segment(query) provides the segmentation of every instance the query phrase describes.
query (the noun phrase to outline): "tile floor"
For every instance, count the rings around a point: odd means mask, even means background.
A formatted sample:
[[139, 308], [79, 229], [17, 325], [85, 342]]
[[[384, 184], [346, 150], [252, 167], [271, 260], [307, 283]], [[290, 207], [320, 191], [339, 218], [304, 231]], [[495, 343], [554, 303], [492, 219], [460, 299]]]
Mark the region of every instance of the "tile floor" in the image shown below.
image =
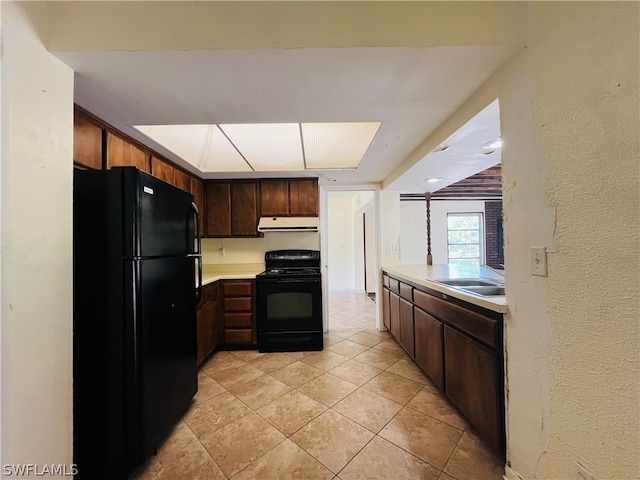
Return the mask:
[[[153, 458], [131, 477], [136, 480], [283, 479], [331, 479], [336, 480], [371, 479], [500, 480], [503, 474], [502, 463], [490, 453], [461, 416], [441, 395], [388, 333], [361, 326], [374, 323], [360, 314], [348, 314], [348, 307], [340, 313], [337, 307], [331, 310], [330, 333], [325, 336], [325, 348], [322, 352], [262, 353], [255, 351], [217, 352], [202, 365], [199, 375], [199, 390], [188, 412]], [[350, 312], [376, 304], [367, 297], [359, 299], [331, 299], [331, 305], [355, 304]], [[336, 328], [344, 323], [356, 324], [355, 318], [359, 318], [361, 328]]]

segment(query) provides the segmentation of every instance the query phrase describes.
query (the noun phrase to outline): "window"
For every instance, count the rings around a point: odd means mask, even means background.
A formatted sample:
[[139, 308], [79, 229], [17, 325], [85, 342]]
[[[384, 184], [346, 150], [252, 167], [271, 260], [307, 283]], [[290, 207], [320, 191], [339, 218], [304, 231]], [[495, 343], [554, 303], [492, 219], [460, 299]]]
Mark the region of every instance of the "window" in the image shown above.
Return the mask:
[[483, 218], [482, 213], [449, 213], [447, 216], [448, 229], [447, 233], [448, 253], [448, 261], [451, 264], [464, 265], [474, 265], [478, 266], [482, 263], [484, 258], [483, 245]]

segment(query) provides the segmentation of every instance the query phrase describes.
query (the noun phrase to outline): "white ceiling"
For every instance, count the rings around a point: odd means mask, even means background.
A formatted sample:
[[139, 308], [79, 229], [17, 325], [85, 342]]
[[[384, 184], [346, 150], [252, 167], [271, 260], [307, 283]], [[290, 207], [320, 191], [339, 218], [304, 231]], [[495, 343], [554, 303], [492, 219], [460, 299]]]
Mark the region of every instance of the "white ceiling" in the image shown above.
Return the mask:
[[[289, 48], [135, 51], [112, 51], [86, 50], [81, 46], [52, 52], [75, 71], [75, 93], [76, 103], [191, 171], [206, 178], [244, 176], [269, 176], [261, 173], [201, 173], [171, 152], [134, 129], [132, 125], [339, 122], [383, 122], [357, 171], [318, 171], [321, 182], [358, 183], [380, 183], [400, 164], [496, 70], [517, 51], [513, 45], [452, 45], [419, 47]], [[461, 135], [447, 152], [454, 155], [458, 147], [465, 158], [454, 165], [441, 154], [428, 155], [393, 184], [392, 188], [408, 192], [425, 192], [424, 178], [438, 176], [452, 183], [487, 168], [488, 156], [466, 155], [472, 149], [499, 136], [499, 116], [492, 113], [480, 117], [485, 124], [473, 124], [474, 135]], [[468, 136], [469, 148], [463, 147]]]

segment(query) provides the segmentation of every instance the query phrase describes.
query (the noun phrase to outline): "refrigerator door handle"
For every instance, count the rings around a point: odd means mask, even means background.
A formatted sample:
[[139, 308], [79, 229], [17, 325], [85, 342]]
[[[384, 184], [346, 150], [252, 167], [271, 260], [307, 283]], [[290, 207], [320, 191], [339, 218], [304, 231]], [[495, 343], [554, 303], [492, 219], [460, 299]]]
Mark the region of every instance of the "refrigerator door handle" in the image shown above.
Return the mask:
[[191, 202], [191, 208], [196, 220], [196, 250], [195, 254], [198, 264], [198, 283], [196, 293], [196, 307], [200, 304], [202, 297], [202, 256], [201, 233], [201, 217], [199, 211], [195, 202]]

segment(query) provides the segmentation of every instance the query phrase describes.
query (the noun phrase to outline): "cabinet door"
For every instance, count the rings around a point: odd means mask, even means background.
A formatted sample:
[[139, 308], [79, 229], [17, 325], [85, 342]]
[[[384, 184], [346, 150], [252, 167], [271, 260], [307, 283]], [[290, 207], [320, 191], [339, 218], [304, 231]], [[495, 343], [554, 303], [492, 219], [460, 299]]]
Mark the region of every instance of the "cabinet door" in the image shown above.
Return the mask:
[[289, 211], [290, 215], [309, 216], [318, 216], [318, 184], [317, 177], [313, 179], [291, 179], [289, 182]]
[[190, 188], [190, 176], [186, 173], [181, 170], [174, 168], [173, 180], [173, 184], [184, 191], [191, 193]]
[[91, 169], [102, 169], [102, 128], [96, 125], [76, 112], [74, 118], [74, 149], [73, 158], [74, 164]]
[[190, 177], [190, 186], [189, 191], [194, 197], [194, 202], [198, 209], [203, 223], [202, 228], [202, 236], [206, 235], [206, 216], [205, 205], [205, 191], [204, 182], [194, 177]]
[[210, 354], [214, 348], [214, 319], [217, 302], [209, 302], [199, 307], [196, 312], [197, 326], [197, 362], [199, 366]]
[[134, 166], [145, 172], [150, 173], [150, 161], [149, 156], [146, 152], [135, 145], [114, 134], [107, 132], [107, 163], [106, 168], [109, 169], [116, 166]]
[[390, 331], [393, 337], [398, 341], [400, 340], [400, 297], [391, 291], [390, 296]]
[[383, 321], [384, 325], [389, 332], [390, 330], [390, 292], [387, 288], [383, 288], [382, 293]]
[[285, 216], [289, 214], [289, 180], [263, 180], [260, 182], [261, 198], [261, 204], [260, 208], [261, 216]]
[[443, 342], [443, 324], [439, 320], [418, 308], [414, 307], [415, 356], [415, 361], [440, 389], [444, 390]]
[[445, 393], [496, 452], [502, 452], [504, 439], [502, 435], [501, 414], [501, 383], [497, 375], [499, 368], [497, 355], [468, 337], [446, 325], [444, 325], [445, 378]]
[[206, 218], [205, 227], [206, 235], [210, 237], [231, 237], [231, 187], [229, 183], [213, 182], [206, 183]]
[[239, 182], [231, 184], [231, 234], [234, 236], [258, 236], [257, 226], [258, 222], [257, 193], [257, 182]]
[[174, 181], [174, 166], [154, 156], [151, 156], [151, 174], [160, 179], [172, 185]]
[[400, 329], [400, 342], [410, 356], [414, 357], [414, 327], [413, 308], [413, 304], [403, 298], [399, 298], [399, 305]]

